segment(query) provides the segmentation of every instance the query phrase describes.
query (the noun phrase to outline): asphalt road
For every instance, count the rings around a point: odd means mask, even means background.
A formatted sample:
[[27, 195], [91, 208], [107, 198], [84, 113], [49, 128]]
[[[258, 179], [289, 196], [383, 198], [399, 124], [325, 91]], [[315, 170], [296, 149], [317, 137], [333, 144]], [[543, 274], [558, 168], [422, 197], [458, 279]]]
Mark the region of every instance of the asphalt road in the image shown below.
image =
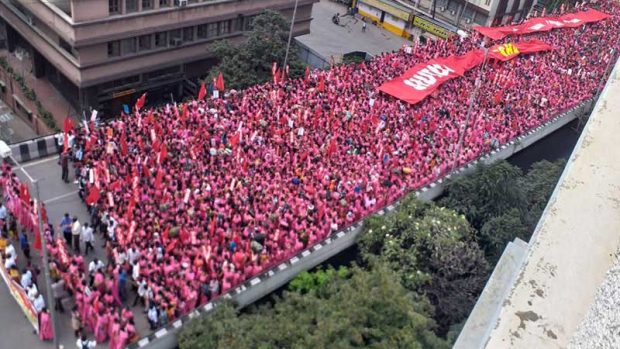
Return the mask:
[[[57, 238], [60, 234], [59, 223], [65, 212], [77, 217], [81, 223], [89, 222], [89, 215], [83, 202], [79, 199], [77, 185], [72, 182], [64, 183], [61, 179], [61, 172], [57, 156], [54, 156], [18, 165], [13, 169], [22, 182], [29, 183], [32, 197], [37, 197], [34, 182], [38, 180], [40, 199], [45, 203], [49, 219], [54, 224]], [[44, 343], [33, 333], [33, 329], [14, 299], [8, 293], [8, 287], [0, 281], [0, 335], [0, 349], [18, 349], [23, 348], [32, 349], [53, 348], [52, 342]], [[60, 343], [65, 349], [76, 348], [74, 335], [70, 323], [70, 307], [74, 301], [69, 301], [65, 312], [57, 316], [58, 324], [57, 329], [60, 335]], [[141, 337], [148, 334], [148, 323], [140, 307], [133, 309], [137, 328]], [[95, 256], [105, 261], [100, 235], [95, 235], [95, 254], [90, 253], [86, 259], [90, 262]], [[39, 276], [37, 285], [45, 297], [48, 304], [43, 273]], [[32, 249], [33, 261], [40, 260], [37, 251]], [[98, 348], [108, 348], [108, 342], [96, 346]], [[19, 249], [18, 244], [14, 243], [17, 251]], [[128, 298], [133, 302], [133, 294]], [[70, 179], [74, 178], [72, 169]], [[88, 337], [92, 339], [92, 333]]]

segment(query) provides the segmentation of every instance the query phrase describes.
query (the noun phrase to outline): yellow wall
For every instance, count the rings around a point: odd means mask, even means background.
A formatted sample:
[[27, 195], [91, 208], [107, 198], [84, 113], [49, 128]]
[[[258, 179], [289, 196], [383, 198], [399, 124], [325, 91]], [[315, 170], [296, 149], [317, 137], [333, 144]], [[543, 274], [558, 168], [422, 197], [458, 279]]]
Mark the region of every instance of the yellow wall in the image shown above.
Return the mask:
[[407, 34], [403, 28], [400, 28], [396, 26], [386, 22], [380, 23], [380, 18], [377, 17], [360, 9], [359, 10], [359, 5], [358, 8], [358, 13], [362, 16], [371, 19], [372, 21], [376, 21], [378, 26], [383, 28], [399, 36], [407, 36]]

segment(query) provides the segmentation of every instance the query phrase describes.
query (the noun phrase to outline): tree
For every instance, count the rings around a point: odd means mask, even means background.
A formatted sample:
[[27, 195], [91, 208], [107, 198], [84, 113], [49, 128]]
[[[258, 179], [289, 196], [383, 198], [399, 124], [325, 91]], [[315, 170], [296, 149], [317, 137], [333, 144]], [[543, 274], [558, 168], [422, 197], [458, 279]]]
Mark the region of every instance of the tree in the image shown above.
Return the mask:
[[[210, 78], [215, 77], [221, 72], [224, 76], [227, 88], [242, 89], [255, 84], [263, 83], [272, 79], [272, 63], [276, 62], [279, 67], [283, 62], [285, 56], [290, 24], [280, 13], [270, 10], [265, 10], [252, 21], [252, 30], [249, 34], [246, 42], [235, 46], [227, 40], [216, 42], [212, 47], [213, 52], [220, 63], [211, 69]], [[297, 77], [303, 74], [304, 66], [298, 58], [295, 45], [290, 46], [288, 64], [291, 77]]]
[[499, 216], [508, 210], [514, 208], [523, 214], [527, 208], [527, 198], [526, 193], [519, 180], [522, 176], [522, 171], [517, 167], [511, 165], [504, 160], [490, 165], [479, 165], [473, 174], [457, 178], [447, 186], [445, 197], [439, 201], [439, 205], [451, 208], [465, 215], [474, 228], [479, 229], [491, 218]]
[[337, 270], [330, 266], [324, 270], [320, 268], [314, 272], [303, 272], [297, 275], [288, 285], [289, 290], [304, 294], [312, 292], [319, 296], [324, 295], [327, 285], [337, 279], [346, 279], [350, 274], [349, 268], [342, 266]]
[[522, 221], [521, 214], [517, 209], [511, 209], [500, 216], [489, 219], [483, 226], [480, 231], [480, 245], [484, 250], [490, 264], [495, 265], [499, 259], [508, 242], [517, 237], [526, 241], [528, 240], [531, 233], [526, 224]]
[[429, 317], [427, 304], [416, 301], [400, 283], [397, 275], [385, 264], [374, 264], [369, 271], [353, 266], [349, 278], [335, 278], [325, 284], [325, 295], [319, 298], [315, 293], [286, 292], [272, 305], [265, 305], [246, 314], [236, 315], [232, 307], [226, 305], [218, 307], [213, 315], [194, 321], [182, 331], [179, 337], [180, 349], [215, 348], [411, 348], [448, 348], [447, 343], [439, 338], [432, 332], [433, 322]]
[[528, 201], [528, 207], [525, 222], [528, 226], [530, 232], [533, 231], [544, 210], [566, 164], [565, 160], [561, 159], [554, 162], [550, 162], [545, 160], [534, 163], [526, 175], [520, 182], [520, 186], [524, 188]]
[[451, 325], [461, 321], [468, 315], [483, 287], [488, 274], [488, 265], [481, 250], [475, 240], [475, 232], [464, 217], [451, 210], [437, 207], [430, 203], [423, 203], [412, 196], [402, 202], [396, 211], [385, 217], [375, 217], [367, 221], [366, 229], [359, 242], [363, 260], [369, 262], [377, 259], [386, 263], [400, 274], [403, 286], [411, 291], [427, 296], [435, 309], [435, 319], [438, 324], [438, 334], [445, 335]]

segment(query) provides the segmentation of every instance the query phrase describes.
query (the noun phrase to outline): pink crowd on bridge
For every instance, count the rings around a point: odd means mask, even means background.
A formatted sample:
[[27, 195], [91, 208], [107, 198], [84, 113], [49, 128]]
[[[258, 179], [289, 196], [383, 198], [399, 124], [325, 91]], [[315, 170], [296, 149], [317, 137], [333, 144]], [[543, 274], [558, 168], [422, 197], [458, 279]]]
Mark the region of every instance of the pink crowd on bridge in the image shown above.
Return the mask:
[[[104, 237], [108, 265], [87, 266], [81, 256], [72, 254], [60, 239], [49, 242], [56, 270], [74, 295], [83, 328], [94, 334], [98, 342], [108, 340], [112, 349], [123, 347], [137, 335], [123, 283], [132, 280], [152, 328], [161, 326], [208, 301], [409, 193], [553, 118], [561, 112], [593, 97], [603, 86], [606, 70], [616, 59], [620, 34], [620, 8], [614, 1], [599, 1], [600, 10], [613, 16], [608, 20], [574, 29], [560, 29], [531, 36], [557, 47], [553, 52], [518, 57], [507, 63], [490, 62], [467, 73], [464, 77], [446, 82], [433, 96], [413, 106], [376, 92], [378, 86], [418, 63], [453, 54], [462, 54], [480, 46], [483, 38], [475, 33], [469, 38], [430, 42], [414, 49], [382, 54], [363, 64], [340, 65], [325, 71], [314, 70], [309, 77], [254, 86], [242, 91], [230, 91], [222, 97], [140, 110], [96, 129], [80, 130], [73, 150], [82, 154], [76, 164], [77, 178], [87, 187], [83, 196], [95, 201], [90, 207], [94, 224]], [[466, 128], [468, 105], [477, 81], [480, 87]], [[507, 37], [499, 42], [519, 40]]]

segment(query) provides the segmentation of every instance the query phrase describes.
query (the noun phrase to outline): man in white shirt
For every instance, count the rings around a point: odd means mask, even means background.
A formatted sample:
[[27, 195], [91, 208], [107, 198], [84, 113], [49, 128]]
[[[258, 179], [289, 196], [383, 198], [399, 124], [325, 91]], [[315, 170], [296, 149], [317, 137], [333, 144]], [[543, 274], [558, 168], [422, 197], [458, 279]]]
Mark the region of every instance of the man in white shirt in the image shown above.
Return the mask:
[[80, 245], [79, 243], [81, 231], [81, 225], [76, 215], [73, 218], [73, 222], [71, 226], [72, 238], [73, 243], [73, 247], [77, 254], [81, 253], [80, 252]]
[[45, 301], [42, 295], [39, 292], [38, 296], [36, 296], [34, 301], [33, 304], [34, 307], [38, 314], [39, 313], [45, 308]]
[[89, 263], [89, 268], [88, 266], [89, 273], [91, 276], [95, 274], [94, 273], [104, 268], [105, 268], [105, 266], [102, 261], [101, 261], [96, 258], [94, 260]]
[[83, 336], [77, 340], [76, 345], [78, 349], [90, 349], [95, 348], [97, 344], [95, 340], [88, 340], [85, 335], [81, 335]]
[[90, 227], [89, 223], [85, 223], [83, 227], [82, 228], [81, 234], [81, 238], [85, 245], [85, 249], [84, 254], [85, 256], [88, 255], [89, 249], [94, 251], [94, 249], [93, 245], [94, 239], [93, 229], [94, 228]]
[[14, 248], [12, 244], [10, 244], [6, 247], [5, 252], [6, 257], [5, 260], [5, 267], [8, 271], [12, 266], [16, 265], [16, 253]]
[[26, 290], [32, 283], [32, 274], [30, 270], [25, 270], [22, 274], [21, 278], [20, 283], [23, 289]]

